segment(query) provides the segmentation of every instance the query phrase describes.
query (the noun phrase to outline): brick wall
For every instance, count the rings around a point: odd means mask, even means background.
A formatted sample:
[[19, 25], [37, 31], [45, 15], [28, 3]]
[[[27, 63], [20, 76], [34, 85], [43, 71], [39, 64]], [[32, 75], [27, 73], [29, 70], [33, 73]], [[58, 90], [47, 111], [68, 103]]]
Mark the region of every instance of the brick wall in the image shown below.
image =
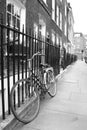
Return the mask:
[[[1, 24], [1, 19], [2, 19], [4, 24], [6, 24], [6, 0], [0, 0], [0, 22]], [[1, 63], [1, 45], [0, 47], [0, 65]], [[0, 34], [0, 46], [1, 44], [1, 32]], [[3, 48], [4, 50], [6, 49], [4, 48]], [[4, 37], [6, 36], [2, 36]], [[4, 39], [6, 38], [2, 38]], [[0, 29], [0, 31], [1, 31], [1, 30]]]
[[[6, 21], [6, 0], [0, 0], [0, 13], [4, 14], [3, 15], [3, 22], [5, 25]], [[1, 20], [1, 15], [0, 18]]]
[[39, 10], [38, 6], [39, 8], [37, 0], [27, 0], [26, 5], [26, 25], [27, 29], [31, 28], [32, 30], [33, 26], [33, 24], [35, 21], [38, 25], [39, 22], [39, 20], [38, 11]]
[[31, 28], [32, 30], [33, 26], [34, 21], [35, 22], [39, 25], [39, 14], [42, 16], [45, 21], [46, 25], [46, 31], [48, 31], [50, 35], [51, 38], [51, 31], [52, 29], [61, 36], [62, 36], [62, 31], [60, 29], [52, 19], [51, 17], [52, 7], [52, 1], [51, 0], [47, 0], [47, 4], [46, 6], [42, 0], [28, 0], [30, 1], [27, 0], [26, 5], [26, 25], [27, 29]]

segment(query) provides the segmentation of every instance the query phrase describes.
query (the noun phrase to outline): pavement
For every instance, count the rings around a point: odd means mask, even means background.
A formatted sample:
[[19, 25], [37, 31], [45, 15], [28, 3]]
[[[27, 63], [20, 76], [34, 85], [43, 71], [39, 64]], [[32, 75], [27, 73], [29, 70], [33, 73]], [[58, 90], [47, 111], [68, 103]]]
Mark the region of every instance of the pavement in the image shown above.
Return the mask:
[[60, 77], [56, 77], [58, 78], [57, 83], [57, 93], [55, 97], [53, 98], [52, 98], [48, 96], [42, 101], [41, 100], [41, 105], [39, 115], [30, 123], [25, 125], [23, 124], [18, 125], [15, 130], [87, 130], [87, 64], [83, 61], [78, 60], [78, 61], [68, 67], [62, 74], [61, 79]]

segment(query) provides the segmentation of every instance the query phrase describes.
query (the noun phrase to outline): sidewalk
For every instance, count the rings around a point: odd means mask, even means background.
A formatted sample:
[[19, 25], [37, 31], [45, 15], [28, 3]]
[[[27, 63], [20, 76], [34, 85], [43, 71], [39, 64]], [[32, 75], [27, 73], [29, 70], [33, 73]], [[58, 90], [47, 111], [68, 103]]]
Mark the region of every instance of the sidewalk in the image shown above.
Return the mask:
[[61, 78], [57, 81], [57, 94], [54, 98], [50, 98], [49, 96], [46, 97], [44, 101], [41, 102], [41, 107], [40, 112], [38, 116], [35, 120], [30, 123], [26, 125], [22, 124], [19, 124], [18, 129], [17, 126], [15, 130], [86, 130], [87, 128], [87, 64], [83, 61], [77, 61], [77, 62], [67, 68], [67, 70], [63, 73]]

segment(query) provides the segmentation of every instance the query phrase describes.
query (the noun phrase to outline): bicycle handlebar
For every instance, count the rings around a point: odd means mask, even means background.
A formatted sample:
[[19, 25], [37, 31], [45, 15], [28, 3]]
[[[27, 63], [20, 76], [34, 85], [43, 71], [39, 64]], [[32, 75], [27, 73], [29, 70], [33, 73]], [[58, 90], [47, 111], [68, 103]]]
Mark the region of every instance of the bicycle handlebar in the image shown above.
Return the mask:
[[32, 61], [30, 60], [34, 59], [35, 56], [45, 56], [45, 54], [41, 54], [38, 50], [38, 52], [33, 54], [33, 56], [29, 59], [26, 61]]

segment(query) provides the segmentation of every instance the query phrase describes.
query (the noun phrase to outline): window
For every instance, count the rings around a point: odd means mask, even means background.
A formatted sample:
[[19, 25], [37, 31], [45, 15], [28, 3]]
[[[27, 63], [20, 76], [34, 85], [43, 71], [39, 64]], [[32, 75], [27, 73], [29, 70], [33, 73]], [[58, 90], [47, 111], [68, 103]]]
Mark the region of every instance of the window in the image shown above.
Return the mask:
[[10, 3], [8, 3], [7, 8], [7, 24], [8, 24], [12, 27], [14, 27], [14, 25], [16, 29], [19, 29], [20, 27], [20, 14], [21, 16], [20, 12], [20, 8], [17, 7]]
[[[9, 3], [7, 5], [7, 25], [9, 25], [11, 27], [15, 27], [17, 29], [21, 28], [20, 27], [20, 8], [15, 7], [13, 4]], [[13, 31], [10, 31], [10, 40], [13, 40]], [[19, 38], [18, 37], [16, 33], [15, 35], [15, 39]]]
[[45, 37], [46, 33], [46, 25], [39, 25], [39, 35], [43, 37]]
[[54, 46], [55, 44], [55, 33], [56, 32], [52, 31], [52, 42]]
[[[38, 34], [38, 26], [35, 22], [34, 24], [34, 28], [33, 26], [34, 32], [34, 36], [37, 40]], [[34, 39], [34, 42], [36, 42], [38, 41]]]
[[55, 0], [52, 0], [52, 18], [55, 22]]
[[57, 33], [56, 38], [56, 45], [59, 45], [59, 37]]
[[35, 22], [34, 24], [34, 33], [37, 37], [38, 33], [38, 26]]
[[[8, 26], [8, 23], [10, 27], [13, 28], [14, 28], [14, 25], [16, 29], [19, 30], [19, 28], [21, 32], [23, 29], [23, 25], [24, 27], [24, 32], [25, 30], [25, 25], [26, 11], [25, 7], [21, 2], [17, 1], [13, 0], [15, 1], [11, 0], [7, 0], [7, 9], [6, 7], [7, 11], [6, 23]], [[13, 31], [10, 31], [10, 39], [12, 42], [13, 38]], [[18, 35], [16, 32], [15, 34], [15, 39], [19, 38], [18, 37]]]
[[62, 13], [60, 11], [60, 28], [62, 31]]
[[65, 25], [64, 34], [67, 35], [67, 25], [65, 20]]
[[59, 27], [59, 8], [57, 4], [56, 13], [56, 23]]

